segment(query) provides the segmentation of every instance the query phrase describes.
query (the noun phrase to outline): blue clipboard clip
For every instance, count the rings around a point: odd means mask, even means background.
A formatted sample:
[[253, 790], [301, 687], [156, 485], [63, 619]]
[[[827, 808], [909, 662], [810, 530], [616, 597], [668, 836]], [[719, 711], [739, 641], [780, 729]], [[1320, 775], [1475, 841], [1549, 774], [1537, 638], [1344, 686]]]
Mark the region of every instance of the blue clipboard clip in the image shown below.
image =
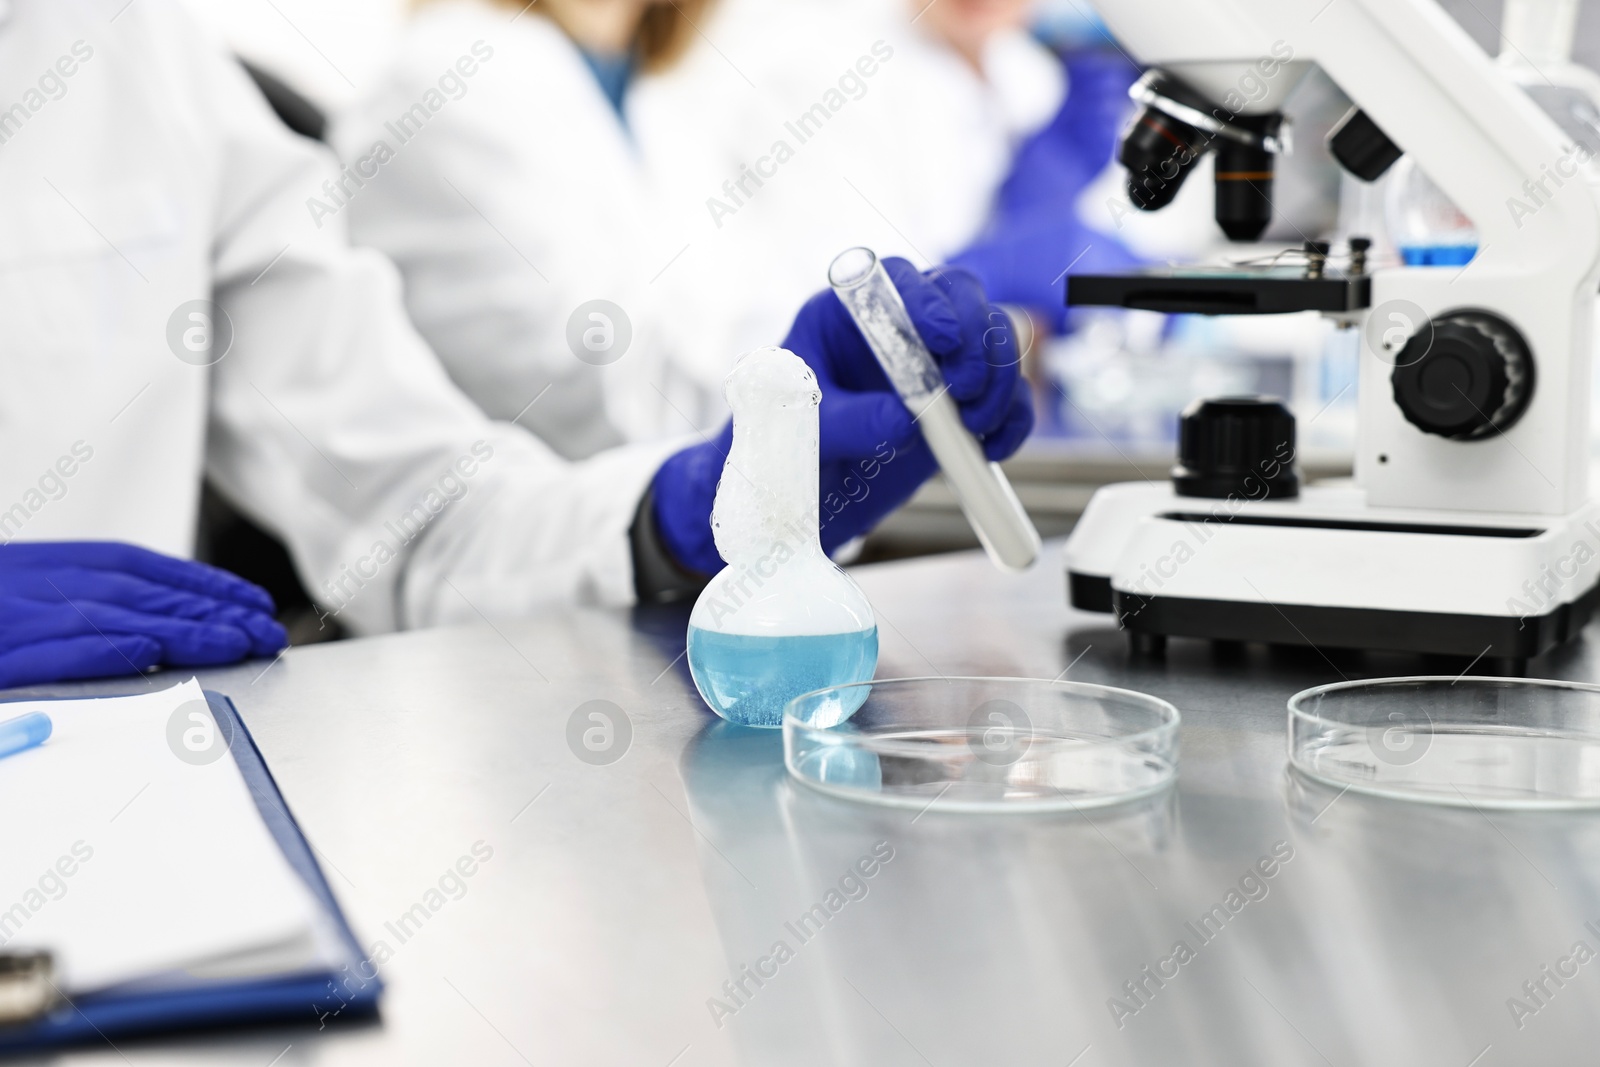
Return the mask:
[[47, 951], [0, 952], [0, 1026], [24, 1023], [43, 1017], [59, 1002], [59, 995], [54, 979], [53, 956]]

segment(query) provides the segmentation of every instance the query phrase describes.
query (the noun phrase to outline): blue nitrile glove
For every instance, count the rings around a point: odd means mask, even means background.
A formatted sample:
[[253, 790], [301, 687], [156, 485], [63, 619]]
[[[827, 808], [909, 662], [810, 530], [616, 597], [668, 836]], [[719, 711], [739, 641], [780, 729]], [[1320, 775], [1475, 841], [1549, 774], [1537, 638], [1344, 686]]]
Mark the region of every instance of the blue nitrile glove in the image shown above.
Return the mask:
[[1000, 303], [1024, 307], [1054, 335], [1069, 333], [1070, 310], [1065, 303], [1066, 275], [1120, 273], [1143, 265], [1143, 261], [1114, 238], [1086, 227], [1063, 211], [1055, 218], [1026, 221], [994, 231], [951, 259], [952, 263], [980, 278], [984, 287]]
[[1138, 67], [1115, 50], [1087, 49], [1063, 55], [1069, 91], [1051, 122], [1024, 141], [1013, 156], [1011, 171], [996, 196], [996, 214], [1014, 216], [1037, 210], [1057, 210], [1064, 200], [1074, 199], [1113, 161], [1121, 132], [1135, 105], [1127, 92], [1140, 73]]
[[[866, 531], [909, 498], [938, 468], [909, 411], [894, 391], [846, 309], [830, 289], [811, 298], [797, 316], [783, 346], [801, 357], [816, 373], [821, 389], [819, 507], [823, 548], [829, 552]], [[1021, 375], [1008, 317], [989, 303], [976, 279], [965, 271], [944, 268], [919, 274], [905, 259], [889, 258], [883, 264], [905, 302], [914, 325], [937, 360], [967, 427], [978, 435], [990, 460], [1000, 460], [1014, 453], [1032, 429], [1034, 416], [1030, 391]], [[677, 453], [662, 466], [653, 482], [655, 520], [663, 543], [682, 566], [706, 576], [724, 566], [714, 546], [710, 518], [715, 492], [732, 439], [731, 422], [715, 439]]]
[[1080, 193], [1112, 159], [1120, 130], [1131, 105], [1126, 93], [1139, 71], [1119, 53], [1088, 49], [1065, 57], [1070, 91], [1053, 121], [1020, 145], [982, 236], [950, 261], [977, 274], [992, 300], [1026, 307], [1058, 333], [1066, 332], [1068, 315], [1064, 302], [1064, 274], [1115, 272], [1139, 266], [1142, 262], [1114, 236], [1115, 219], [1108, 213], [1101, 228], [1086, 227], [1076, 212]]
[[272, 618], [273, 602], [264, 590], [225, 571], [117, 542], [20, 542], [0, 546], [0, 688], [85, 678], [138, 673], [155, 666], [207, 666], [276, 653], [286, 644], [285, 630]]

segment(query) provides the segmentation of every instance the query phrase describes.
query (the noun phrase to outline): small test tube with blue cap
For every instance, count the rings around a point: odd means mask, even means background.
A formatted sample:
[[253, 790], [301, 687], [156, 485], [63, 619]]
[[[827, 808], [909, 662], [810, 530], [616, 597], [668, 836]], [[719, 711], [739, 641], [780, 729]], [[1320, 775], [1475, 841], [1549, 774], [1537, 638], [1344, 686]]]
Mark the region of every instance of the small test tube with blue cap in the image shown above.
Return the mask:
[[1040, 555], [1041, 539], [999, 464], [988, 461], [978, 440], [962, 423], [959, 408], [946, 389], [938, 364], [918, 333], [900, 295], [875, 252], [859, 246], [837, 255], [829, 269], [829, 282], [862, 333], [891, 384], [919, 424], [922, 434], [953, 490], [963, 512], [991, 560], [1003, 570], [1024, 571]]
[[39, 745], [49, 738], [53, 729], [52, 720], [45, 713], [33, 712], [0, 722], [0, 759]]

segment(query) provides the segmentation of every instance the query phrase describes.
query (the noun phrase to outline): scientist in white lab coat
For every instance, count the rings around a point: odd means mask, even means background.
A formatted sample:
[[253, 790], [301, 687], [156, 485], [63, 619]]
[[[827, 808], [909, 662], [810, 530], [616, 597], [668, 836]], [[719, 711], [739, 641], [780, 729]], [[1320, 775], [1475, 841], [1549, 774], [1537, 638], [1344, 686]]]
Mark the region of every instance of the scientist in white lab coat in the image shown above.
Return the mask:
[[[787, 307], [816, 285], [834, 255], [853, 244], [900, 251], [929, 263], [946, 262], [981, 236], [1020, 144], [1047, 124], [1066, 98], [1062, 64], [1027, 33], [1029, 0], [725, 0], [709, 33], [718, 47], [693, 50], [677, 69], [641, 82], [634, 105], [637, 130], [657, 188], [683, 226], [684, 262], [693, 262], [705, 281], [680, 300], [701, 340], [684, 351], [708, 383], [718, 375], [715, 353], [730, 347], [738, 351], [780, 327]], [[1062, 257], [1044, 277], [1048, 286], [1077, 250], [1047, 249]], [[744, 297], [717, 308], [709, 300], [721, 289]], [[1071, 211], [1071, 199], [1064, 191], [1059, 210]]]
[[[526, 10], [518, 0], [431, 0], [419, 7], [387, 76], [333, 124], [332, 140], [349, 165], [396, 146], [347, 207], [353, 241], [381, 250], [401, 268], [409, 313], [459, 386], [493, 417], [511, 417], [527, 395], [548, 388], [548, 397], [522, 420], [560, 453], [581, 458], [614, 443], [718, 425], [725, 417], [720, 385], [735, 355], [780, 334], [796, 306], [820, 285], [833, 254], [862, 242], [940, 262], [978, 238], [1019, 139], [1046, 124], [1063, 99], [1062, 65], [1021, 30], [1027, 0], [1007, 0], [999, 14], [969, 11], [973, 0], [950, 0], [913, 26], [909, 1], [731, 0], [714, 5], [644, 0], [546, 0]], [[493, 51], [421, 127], [403, 119], [477, 38], [493, 39]], [[598, 309], [628, 332], [627, 346], [585, 363], [572, 359], [573, 343]], [[1077, 247], [1052, 239], [1038, 289], [1048, 292]], [[980, 255], [967, 265], [979, 271], [1001, 260]]]
[[[236, 506], [286, 542], [312, 595], [359, 633], [517, 615], [574, 599], [610, 603], [691, 590], [717, 567], [708, 514], [727, 439], [607, 450], [580, 465], [563, 461], [516, 424], [490, 422], [450, 381], [405, 317], [394, 267], [375, 252], [351, 249], [339, 213], [325, 211], [329, 191], [349, 182], [322, 148], [282, 128], [236, 62], [172, 0], [15, 0], [0, 5], [0, 353], [0, 687], [239, 659], [277, 651], [284, 639], [259, 588], [191, 560], [201, 479], [207, 475]], [[837, 302], [813, 301], [797, 317], [791, 343], [823, 383], [824, 493], [866, 459], [887, 467], [871, 499], [836, 519], [837, 537], [858, 533], [907, 496], [933, 467], [914, 425], [880, 379]], [[989, 308], [966, 286], [932, 281], [901, 266], [895, 279], [992, 456], [1015, 450], [1031, 424], [1025, 397], [983, 334]], [[873, 437], [901, 458], [883, 465]]]
[[[625, 91], [642, 71], [659, 71], [679, 59], [708, 0], [543, 0], [533, 7], [504, 0], [437, 0], [419, 5], [388, 71], [362, 101], [334, 119], [329, 137], [348, 166], [393, 148], [345, 209], [354, 243], [375, 247], [400, 266], [409, 315], [459, 386], [493, 418], [512, 418], [535, 392], [549, 391], [520, 421], [568, 458], [584, 458], [614, 444], [715, 427], [726, 413], [673, 380], [671, 290], [675, 252], [625, 119]], [[591, 355], [580, 347], [589, 328], [607, 331], [607, 344]], [[417, 104], [439, 90], [446, 77], [442, 107], [418, 113]]]

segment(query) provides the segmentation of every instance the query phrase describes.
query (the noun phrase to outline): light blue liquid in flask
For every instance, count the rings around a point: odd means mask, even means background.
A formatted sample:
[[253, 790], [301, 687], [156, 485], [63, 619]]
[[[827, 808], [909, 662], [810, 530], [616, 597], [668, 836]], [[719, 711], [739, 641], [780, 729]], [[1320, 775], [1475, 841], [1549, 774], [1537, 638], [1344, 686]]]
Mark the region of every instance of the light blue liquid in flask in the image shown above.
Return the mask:
[[723, 388], [734, 416], [733, 440], [712, 512], [717, 551], [729, 565], [712, 579], [695, 604], [687, 633], [687, 658], [697, 689], [709, 707], [726, 720], [745, 726], [780, 727], [785, 704], [805, 691], [871, 680], [878, 658], [878, 633], [871, 607], [857, 584], [822, 552], [818, 530], [818, 388], [814, 375], [800, 358], [782, 349], [764, 347], [742, 357]]
[[828, 635], [759, 636], [720, 633], [690, 626], [688, 636], [689, 656], [696, 685], [708, 705], [727, 720], [750, 726], [780, 727], [785, 702], [800, 693], [871, 679], [878, 657], [877, 628]]

